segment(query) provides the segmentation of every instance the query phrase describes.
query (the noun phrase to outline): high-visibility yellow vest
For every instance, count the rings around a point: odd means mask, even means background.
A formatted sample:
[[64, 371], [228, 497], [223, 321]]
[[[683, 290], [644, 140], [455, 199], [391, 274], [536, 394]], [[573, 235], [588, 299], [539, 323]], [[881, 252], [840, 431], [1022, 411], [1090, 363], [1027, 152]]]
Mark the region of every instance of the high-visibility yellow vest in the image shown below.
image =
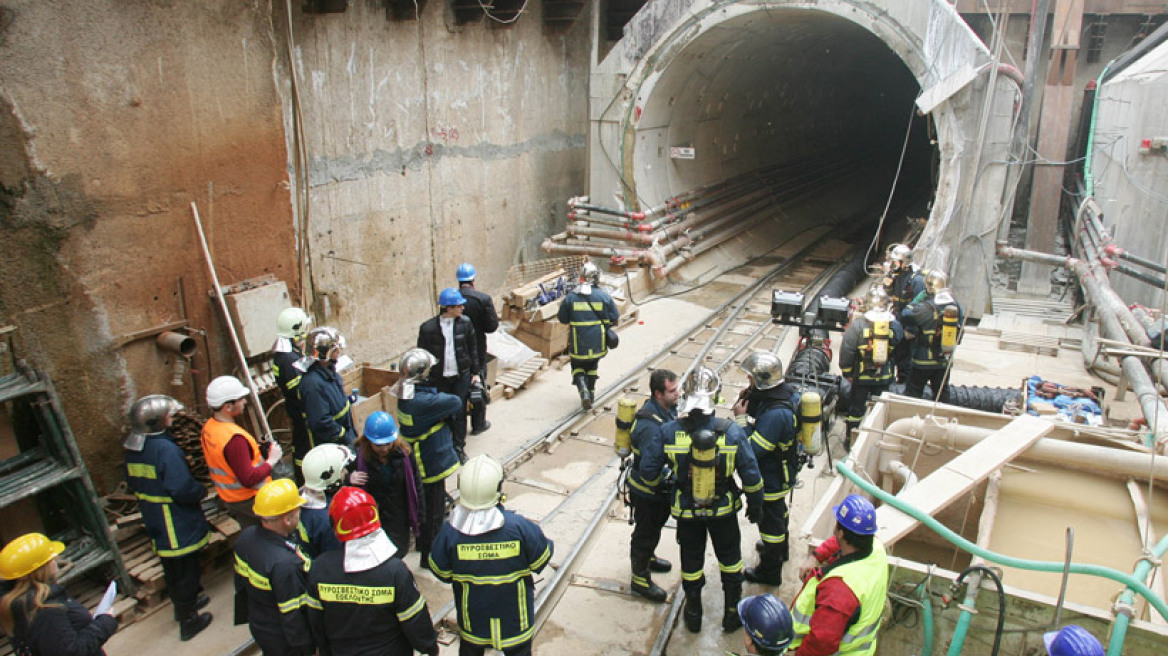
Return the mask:
[[252, 499], [263, 485], [271, 480], [269, 476], [252, 488], [242, 485], [229, 465], [224, 454], [224, 449], [234, 435], [241, 435], [248, 441], [252, 454], [252, 466], [257, 467], [264, 461], [255, 438], [237, 424], [218, 421], [213, 417], [205, 423], [201, 436], [201, 440], [210, 476], [220, 498], [225, 502], [232, 503]]
[[870, 655], [875, 653], [887, 592], [889, 577], [887, 556], [883, 545], [878, 539], [874, 539], [872, 552], [867, 558], [832, 568], [823, 579], [813, 578], [807, 581], [791, 608], [795, 638], [787, 648], [792, 652], [800, 646], [804, 637], [810, 633], [811, 617], [815, 609], [817, 587], [822, 581], [832, 578], [841, 578], [860, 601], [860, 615], [857, 621], [846, 628], [836, 654], [855, 654]]

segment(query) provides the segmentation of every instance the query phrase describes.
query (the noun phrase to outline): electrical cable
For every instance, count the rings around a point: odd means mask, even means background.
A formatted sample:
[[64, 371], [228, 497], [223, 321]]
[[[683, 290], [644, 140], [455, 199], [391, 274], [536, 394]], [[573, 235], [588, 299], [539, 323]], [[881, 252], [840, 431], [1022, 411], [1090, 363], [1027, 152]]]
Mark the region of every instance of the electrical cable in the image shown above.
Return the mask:
[[988, 575], [993, 581], [996, 587], [998, 596], [999, 608], [997, 623], [991, 656], [998, 656], [1004, 627], [1004, 622], [1006, 614], [1006, 599], [1003, 585], [998, 575], [995, 571], [988, 567], [980, 565], [973, 565], [962, 571], [955, 581], [955, 585], [959, 587], [962, 583], [967, 575], [975, 571]]
[[[482, 0], [478, 0], [478, 3], [486, 16], [490, 19], [500, 24], [509, 25], [515, 23], [525, 12], [529, 0], [524, 0], [523, 5], [516, 11], [515, 16], [510, 19], [501, 19], [493, 15], [491, 12], [492, 7], [488, 7]], [[417, 0], [415, 0], [416, 5]]]
[[301, 276], [300, 293], [300, 305], [309, 309], [315, 296], [311, 258], [311, 244], [308, 231], [311, 205], [307, 150], [304, 128], [304, 124], [295, 63], [292, 0], [286, 0], [287, 38], [287, 47], [289, 59], [289, 70], [293, 141], [293, 174], [298, 193], [296, 197], [298, 224], [299, 267]]
[[887, 214], [892, 202], [901, 174], [905, 156], [911, 136], [916, 114], [916, 108], [915, 103], [910, 106], [910, 114], [901, 151], [898, 160], [898, 165], [891, 184], [888, 197], [878, 223], [875, 233], [864, 258], [865, 263], [869, 260], [876, 245], [879, 241]]

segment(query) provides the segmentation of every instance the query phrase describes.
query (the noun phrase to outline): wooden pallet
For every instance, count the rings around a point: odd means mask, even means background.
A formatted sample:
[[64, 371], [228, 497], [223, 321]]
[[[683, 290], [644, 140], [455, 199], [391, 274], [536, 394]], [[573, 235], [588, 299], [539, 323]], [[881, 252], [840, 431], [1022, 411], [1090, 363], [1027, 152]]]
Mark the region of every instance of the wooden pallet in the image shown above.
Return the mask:
[[1056, 357], [1060, 346], [1059, 338], [1046, 335], [1036, 335], [1024, 333], [1002, 332], [999, 338], [998, 347], [1002, 350], [1012, 350]]
[[532, 380], [543, 370], [547, 368], [548, 360], [542, 357], [533, 357], [523, 364], [516, 368], [506, 370], [496, 376], [496, 385], [501, 385], [503, 389], [504, 398], [510, 398]]

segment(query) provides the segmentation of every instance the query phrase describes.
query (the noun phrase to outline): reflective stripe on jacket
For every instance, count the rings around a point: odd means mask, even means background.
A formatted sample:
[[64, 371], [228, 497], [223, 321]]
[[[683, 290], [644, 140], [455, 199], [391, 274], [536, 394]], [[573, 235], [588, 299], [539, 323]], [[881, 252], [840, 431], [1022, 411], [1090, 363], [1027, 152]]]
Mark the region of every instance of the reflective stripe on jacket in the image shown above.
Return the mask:
[[876, 385], [892, 382], [894, 359], [891, 351], [904, 337], [904, 331], [900, 323], [895, 320], [889, 321], [888, 356], [886, 362], [880, 366], [876, 366], [872, 357], [872, 322], [862, 315], [857, 315], [845, 330], [839, 353], [839, 366], [842, 373], [860, 384]]
[[796, 483], [798, 474], [797, 423], [795, 411], [800, 402], [800, 395], [791, 384], [783, 383], [773, 389], [752, 391], [748, 406], [748, 412], [754, 419], [753, 431], [748, 438], [764, 483], [764, 501], [776, 501], [785, 498]]
[[415, 386], [415, 393], [412, 399], [398, 401], [397, 417], [401, 436], [410, 444], [417, 474], [423, 483], [431, 483], [443, 480], [459, 469], [460, 465], [458, 457], [454, 450], [451, 430], [446, 420], [457, 412], [462, 402], [457, 395], [439, 392], [431, 386]]
[[795, 637], [788, 648], [792, 653], [801, 645], [804, 637], [810, 633], [812, 616], [816, 606], [816, 591], [821, 581], [840, 577], [860, 602], [859, 617], [847, 627], [841, 639], [837, 654], [857, 654], [870, 655], [875, 653], [888, 588], [889, 574], [887, 555], [883, 545], [879, 539], [874, 539], [872, 553], [865, 558], [829, 568], [822, 578], [810, 577], [796, 598], [791, 610]]
[[321, 444], [336, 443], [351, 446], [356, 438], [351, 413], [351, 405], [347, 394], [344, 389], [340, 374], [316, 360], [303, 375], [299, 387], [299, 394], [310, 439], [310, 448]]
[[573, 359], [594, 359], [604, 357], [608, 350], [605, 333], [605, 328], [619, 320], [619, 313], [610, 295], [594, 285], [590, 295], [585, 295], [575, 292], [569, 294], [562, 300], [557, 316], [559, 323], [570, 324], [569, 353]]
[[196, 551], [209, 543], [210, 529], [202, 511], [201, 502], [207, 491], [191, 474], [181, 448], [166, 433], [148, 436], [141, 451], [126, 450], [127, 483], [138, 499], [142, 518], [152, 542], [155, 553], [162, 557], [179, 557]]
[[261, 646], [280, 649], [279, 654], [313, 654], [315, 649], [309, 629], [307, 609], [316, 603], [306, 592], [306, 580], [311, 561], [296, 545], [262, 526], [249, 526], [239, 534], [234, 547], [236, 610], [235, 624], [248, 623], [253, 635]]
[[452, 583], [459, 624], [461, 639], [469, 643], [503, 650], [531, 640], [534, 634], [534, 589], [533, 575], [547, 566], [555, 546], [535, 523], [509, 511], [503, 510], [504, 524], [499, 528], [474, 536], [461, 533], [448, 522], [442, 526], [430, 552], [431, 569], [439, 579]]
[[219, 496], [224, 502], [233, 503], [252, 499], [260, 488], [272, 479], [267, 477], [253, 488], [243, 486], [229, 465], [224, 454], [224, 449], [233, 436], [240, 435], [248, 442], [252, 455], [252, 466], [257, 467], [262, 464], [263, 458], [255, 438], [237, 424], [222, 422], [212, 417], [204, 425], [201, 437], [201, 441], [208, 470]]
[[650, 397], [636, 413], [630, 439], [633, 462], [627, 478], [630, 492], [639, 496], [654, 498], [669, 491], [662, 483], [660, 476], [651, 481], [644, 480], [639, 472], [642, 450], [661, 449], [660, 427], [666, 422], [676, 418], [676, 410], [664, 408]]

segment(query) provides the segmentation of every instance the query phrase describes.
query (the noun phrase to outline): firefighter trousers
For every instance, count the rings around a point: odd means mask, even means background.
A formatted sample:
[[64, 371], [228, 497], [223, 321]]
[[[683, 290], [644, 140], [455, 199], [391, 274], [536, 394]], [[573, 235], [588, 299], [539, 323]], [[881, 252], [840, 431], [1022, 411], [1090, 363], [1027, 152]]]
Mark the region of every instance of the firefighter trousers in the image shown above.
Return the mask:
[[681, 519], [677, 521], [677, 538], [679, 546], [682, 576], [682, 585], [687, 597], [698, 596], [705, 584], [704, 567], [707, 533], [711, 541], [719, 566], [723, 592], [727, 600], [740, 598], [743, 580], [743, 564], [741, 555], [740, 532], [737, 513], [730, 513], [721, 517], [706, 519]]
[[[633, 578], [642, 577], [647, 579], [649, 574], [649, 564], [659, 543], [663, 527], [670, 515], [670, 503], [668, 497], [663, 495], [651, 497], [633, 494], [630, 497], [634, 521], [634, 526], [630, 540], [630, 559]], [[647, 586], [647, 580], [640, 583]]]
[[[488, 648], [486, 645], [478, 645], [472, 644], [464, 640], [460, 640], [459, 649], [459, 656], [483, 656]], [[530, 640], [520, 644], [503, 649], [502, 652], [505, 656], [531, 656], [532, 652], [532, 642]]]
[[782, 566], [789, 558], [789, 544], [788, 533], [789, 511], [786, 498], [773, 501], [764, 501], [762, 515], [757, 524], [762, 544], [757, 572], [763, 579], [780, 579], [782, 575]]
[[850, 441], [852, 432], [860, 425], [867, 411], [868, 398], [878, 396], [889, 389], [889, 383], [870, 384], [857, 381], [852, 381], [848, 412], [846, 419], [846, 433], [845, 438]]
[[197, 611], [196, 607], [199, 593], [202, 588], [200, 582], [201, 574], [200, 549], [191, 553], [175, 557], [166, 557], [160, 558], [165, 582], [173, 604], [175, 621], [180, 621], [194, 615]]
[[419, 531], [416, 541], [416, 549], [424, 555], [427, 555], [445, 519], [446, 495], [445, 479], [430, 483], [424, 483], [421, 502], [422, 506]]
[[[919, 365], [915, 365], [909, 377], [905, 392], [906, 396], [923, 399], [931, 401], [938, 400], [942, 403], [949, 403], [947, 368], [943, 367], [931, 368], [923, 368]], [[932, 396], [926, 397], [924, 390], [927, 383], [931, 389]]]

